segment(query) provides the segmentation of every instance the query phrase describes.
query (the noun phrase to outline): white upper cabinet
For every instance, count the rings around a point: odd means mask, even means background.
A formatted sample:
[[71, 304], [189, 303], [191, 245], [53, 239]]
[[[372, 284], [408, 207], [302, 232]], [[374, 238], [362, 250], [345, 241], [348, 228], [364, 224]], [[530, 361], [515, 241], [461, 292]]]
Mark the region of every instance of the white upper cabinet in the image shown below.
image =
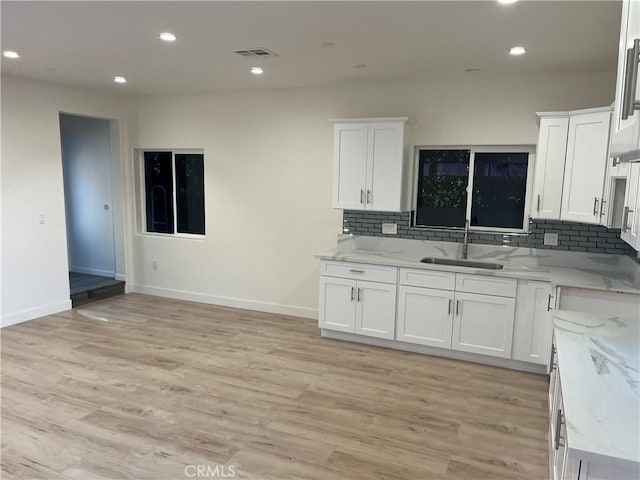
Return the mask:
[[333, 208], [354, 209], [361, 209], [365, 204], [365, 200], [367, 152], [368, 140], [367, 142], [368, 127], [367, 123], [347, 123], [334, 125], [334, 165], [333, 188]]
[[401, 118], [337, 120], [334, 126], [334, 162], [333, 185], [333, 207], [344, 209], [386, 211], [400, 212], [409, 209], [408, 175], [409, 157], [406, 140], [407, 134], [406, 117]]
[[595, 108], [581, 111], [546, 113], [539, 113], [540, 125], [535, 172], [531, 214], [532, 218], [563, 220], [596, 224], [607, 222], [605, 208], [610, 199], [605, 197], [605, 178], [607, 173], [609, 140], [611, 127], [611, 108]]
[[562, 193], [569, 121], [569, 117], [552, 117], [550, 118], [541, 118], [536, 156], [532, 217], [546, 219], [559, 219], [562, 201]]
[[640, 60], [640, 0], [623, 0], [619, 48], [615, 104], [613, 132], [611, 142], [611, 155], [637, 159], [640, 158], [640, 80], [638, 64]]
[[640, 163], [631, 163], [630, 170], [627, 179], [621, 231], [621, 238], [636, 250], [640, 250]]
[[569, 125], [566, 160], [562, 196], [561, 220], [588, 223], [599, 223], [605, 176], [611, 115], [609, 111], [574, 115], [569, 118]]

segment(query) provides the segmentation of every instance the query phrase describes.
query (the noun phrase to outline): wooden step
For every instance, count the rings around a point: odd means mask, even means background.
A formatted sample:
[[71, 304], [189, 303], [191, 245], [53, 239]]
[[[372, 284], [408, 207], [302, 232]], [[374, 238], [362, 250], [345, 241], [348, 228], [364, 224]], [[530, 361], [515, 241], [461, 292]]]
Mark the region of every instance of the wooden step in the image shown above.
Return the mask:
[[93, 289], [71, 294], [72, 307], [75, 307], [83, 305], [106, 298], [124, 294], [124, 290], [125, 282], [121, 281], [115, 281], [113, 284], [94, 288]]

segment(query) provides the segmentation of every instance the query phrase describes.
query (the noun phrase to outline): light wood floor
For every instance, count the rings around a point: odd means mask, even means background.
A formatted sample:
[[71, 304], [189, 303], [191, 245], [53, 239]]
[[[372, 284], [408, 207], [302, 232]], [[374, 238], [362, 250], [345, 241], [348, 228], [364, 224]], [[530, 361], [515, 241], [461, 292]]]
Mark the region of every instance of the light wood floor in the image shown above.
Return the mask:
[[237, 478], [293, 479], [542, 479], [547, 477], [547, 377], [321, 338], [314, 321], [137, 295], [125, 295], [2, 330], [2, 479], [190, 479], [200, 465]]

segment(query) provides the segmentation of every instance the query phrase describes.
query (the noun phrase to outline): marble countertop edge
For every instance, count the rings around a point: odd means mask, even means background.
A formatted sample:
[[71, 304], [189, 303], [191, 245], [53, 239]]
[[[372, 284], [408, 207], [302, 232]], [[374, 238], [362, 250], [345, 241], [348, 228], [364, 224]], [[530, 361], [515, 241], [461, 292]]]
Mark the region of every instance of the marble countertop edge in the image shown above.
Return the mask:
[[[630, 285], [628, 281], [612, 277], [610, 272], [597, 272], [582, 270], [577, 268], [519, 264], [513, 261], [505, 261], [497, 258], [495, 262], [503, 264], [504, 268], [499, 270], [420, 263], [421, 256], [411, 253], [353, 249], [347, 250], [336, 249], [322, 253], [316, 254], [315, 258], [322, 260], [363, 263], [399, 267], [472, 274], [548, 282], [555, 286], [635, 294], [640, 295], [640, 289]], [[487, 261], [479, 258], [468, 258], [472, 261]]]

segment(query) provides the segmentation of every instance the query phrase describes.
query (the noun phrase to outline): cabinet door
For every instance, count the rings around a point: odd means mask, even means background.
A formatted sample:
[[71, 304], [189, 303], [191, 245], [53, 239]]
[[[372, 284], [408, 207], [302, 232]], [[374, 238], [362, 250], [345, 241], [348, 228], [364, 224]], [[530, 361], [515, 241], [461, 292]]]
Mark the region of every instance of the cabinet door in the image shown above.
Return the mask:
[[519, 281], [517, 289], [512, 358], [517, 360], [545, 365], [549, 365], [552, 333], [552, 324], [551, 315], [549, 310], [552, 296], [551, 284], [547, 283], [528, 281]]
[[568, 117], [556, 118], [541, 118], [536, 157], [534, 183], [534, 193], [532, 211], [532, 218], [551, 219], [559, 219], [561, 210], [563, 182], [569, 121]]
[[320, 281], [319, 304], [319, 328], [348, 332], [354, 333], [355, 329], [356, 307], [356, 282], [352, 280], [321, 276]]
[[336, 123], [334, 127], [334, 160], [333, 183], [333, 208], [352, 209], [365, 209], [365, 189], [367, 153], [367, 137], [368, 127], [366, 123]]
[[569, 135], [567, 143], [567, 160], [565, 165], [564, 180], [562, 192], [562, 210], [559, 217], [563, 220], [587, 223], [598, 223], [600, 219], [600, 204], [603, 190], [609, 140], [609, 130], [610, 112], [599, 112], [572, 116], [569, 120]]
[[640, 250], [640, 163], [634, 163], [630, 165], [629, 175], [627, 179], [622, 223], [621, 238], [635, 249]]
[[597, 113], [583, 114], [572, 116], [569, 121], [569, 127], [566, 162], [563, 185], [561, 219], [563, 220], [599, 224], [600, 203], [602, 199], [607, 158], [610, 121], [610, 112], [599, 112]]
[[515, 305], [515, 300], [511, 298], [465, 293], [455, 293], [455, 309], [452, 348], [456, 350], [507, 358], [511, 358]]
[[[614, 122], [611, 149], [612, 156], [640, 150], [640, 110], [636, 111], [626, 119], [622, 119], [622, 107], [625, 86], [627, 79], [627, 50], [633, 47], [634, 40], [640, 38], [640, 0], [623, 0], [620, 34], [615, 102]], [[640, 74], [635, 80], [635, 100], [640, 99]]]
[[366, 196], [365, 202], [368, 209], [379, 211], [401, 211], [401, 197], [402, 191], [404, 122], [374, 122], [369, 124], [368, 134]]
[[385, 284], [374, 282], [358, 281], [356, 295], [357, 306], [356, 315], [355, 333], [370, 336], [388, 339], [394, 339], [395, 331], [396, 297], [397, 288], [395, 284]]
[[398, 297], [397, 340], [417, 344], [446, 348], [451, 348], [451, 342], [453, 322], [453, 310], [454, 292], [448, 291], [408, 286], [400, 286], [398, 290]]

